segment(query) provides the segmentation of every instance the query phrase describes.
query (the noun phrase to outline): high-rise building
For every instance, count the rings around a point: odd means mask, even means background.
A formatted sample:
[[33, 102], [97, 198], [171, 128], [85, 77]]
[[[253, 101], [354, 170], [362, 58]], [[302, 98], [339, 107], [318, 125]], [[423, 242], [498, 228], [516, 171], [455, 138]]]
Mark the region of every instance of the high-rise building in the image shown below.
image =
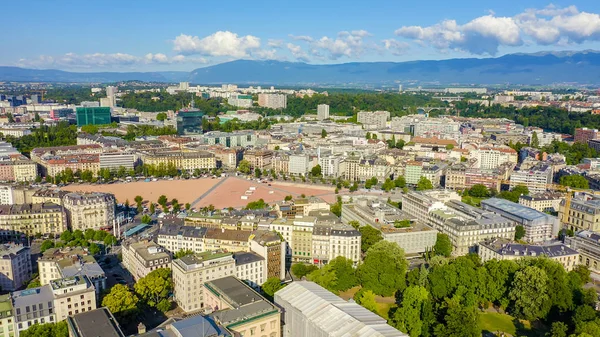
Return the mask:
[[317, 108], [317, 119], [320, 120], [324, 120], [329, 118], [329, 105], [325, 104], [319, 104]]
[[199, 110], [192, 107], [188, 109], [183, 109], [178, 112], [176, 118], [176, 123], [177, 135], [202, 134], [202, 120], [205, 114]]
[[574, 141], [577, 142], [586, 143], [590, 140], [600, 139], [600, 131], [596, 129], [580, 128], [576, 128], [578, 129], [575, 129], [574, 137]]
[[20, 288], [26, 284], [31, 279], [32, 268], [30, 254], [30, 248], [15, 244], [2, 244], [0, 247], [0, 264], [1, 268], [0, 273], [0, 286], [3, 291], [13, 291]]
[[79, 127], [87, 125], [105, 125], [111, 123], [111, 107], [78, 107], [76, 110], [76, 114], [77, 126]]
[[357, 115], [357, 122], [361, 123], [361, 124], [365, 125], [365, 128], [373, 128], [377, 129], [386, 127], [387, 121], [390, 117], [390, 111], [376, 111], [372, 112], [360, 111]]
[[285, 109], [287, 106], [287, 96], [284, 94], [258, 94], [258, 106], [265, 107], [273, 109]]
[[107, 86], [106, 89], [106, 93], [108, 101], [109, 107], [115, 107], [116, 105], [116, 94], [118, 90], [117, 87], [111, 86]]

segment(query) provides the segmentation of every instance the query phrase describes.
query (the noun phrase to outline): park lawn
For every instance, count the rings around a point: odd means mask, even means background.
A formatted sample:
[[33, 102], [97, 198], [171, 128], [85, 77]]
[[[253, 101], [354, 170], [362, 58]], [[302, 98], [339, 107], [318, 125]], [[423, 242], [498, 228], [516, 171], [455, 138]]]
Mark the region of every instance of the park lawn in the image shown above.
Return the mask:
[[389, 318], [388, 314], [391, 308], [397, 307], [398, 306], [394, 303], [383, 303], [377, 302], [377, 311], [378, 315], [387, 320], [389, 320]]
[[360, 290], [361, 287], [360, 286], [356, 286], [354, 287], [349, 289], [343, 292], [340, 292], [339, 295], [342, 299], [347, 300], [352, 299], [356, 293]]
[[513, 336], [518, 336], [516, 335], [523, 336], [536, 335], [534, 332], [532, 335], [531, 326], [531, 322], [523, 320], [519, 320], [521, 326], [518, 329], [515, 325], [514, 320], [516, 320], [512, 316], [505, 314], [486, 312], [480, 314], [480, 325], [483, 331], [488, 331], [494, 333], [498, 331], [507, 333]]
[[462, 196], [461, 201], [468, 204], [479, 207], [481, 203], [481, 199], [482, 200], [486, 198], [481, 198], [470, 196]]

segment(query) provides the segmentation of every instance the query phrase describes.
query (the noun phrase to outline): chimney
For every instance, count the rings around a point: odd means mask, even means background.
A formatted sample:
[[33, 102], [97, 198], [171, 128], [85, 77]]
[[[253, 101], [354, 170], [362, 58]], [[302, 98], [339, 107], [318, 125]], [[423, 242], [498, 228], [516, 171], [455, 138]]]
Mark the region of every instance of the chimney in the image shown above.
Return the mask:
[[138, 334], [142, 334], [146, 333], [146, 326], [141, 322], [140, 322], [137, 327], [138, 331]]

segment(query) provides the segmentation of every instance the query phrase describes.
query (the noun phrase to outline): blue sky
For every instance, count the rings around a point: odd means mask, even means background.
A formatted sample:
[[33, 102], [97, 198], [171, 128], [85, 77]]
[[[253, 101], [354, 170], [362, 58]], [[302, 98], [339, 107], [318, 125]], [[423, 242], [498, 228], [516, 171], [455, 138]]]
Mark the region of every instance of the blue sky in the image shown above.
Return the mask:
[[0, 65], [61, 69], [74, 71], [187, 70], [237, 59], [269, 59], [318, 63], [338, 63], [358, 61], [400, 61], [462, 57], [488, 57], [517, 52], [600, 49], [600, 1], [497, 1], [454, 0], [450, 1], [346, 0], [262, 1], [159, 1], [107, 0], [97, 1], [38, 0], [25, 2], [8, 1], [2, 5], [3, 18], [0, 22]]

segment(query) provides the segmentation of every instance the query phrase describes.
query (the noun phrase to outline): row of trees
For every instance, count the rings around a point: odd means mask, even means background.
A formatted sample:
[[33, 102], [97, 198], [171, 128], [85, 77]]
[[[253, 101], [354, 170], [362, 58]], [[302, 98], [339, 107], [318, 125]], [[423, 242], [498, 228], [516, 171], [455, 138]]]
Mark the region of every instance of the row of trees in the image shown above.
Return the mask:
[[40, 249], [42, 253], [51, 248], [74, 247], [87, 247], [90, 253], [94, 255], [99, 254], [101, 251], [98, 241], [106, 246], [114, 245], [117, 243], [117, 239], [114, 235], [103, 230], [86, 229], [85, 232], [80, 230], [71, 231], [69, 230], [63, 232], [60, 236], [60, 240], [51, 240], [49, 239], [42, 242]]
[[59, 146], [76, 145], [77, 139], [77, 127], [66, 122], [61, 122], [52, 126], [42, 124], [40, 127], [32, 129], [32, 133], [19, 138], [8, 135], [4, 136], [5, 140], [10, 143], [20, 152], [28, 155], [33, 148]]
[[168, 268], [161, 268], [153, 271], [136, 282], [133, 290], [124, 285], [118, 284], [112, 287], [109, 293], [104, 296], [102, 300], [102, 306], [106, 306], [121, 322], [134, 317], [137, 313], [146, 308], [154, 308], [163, 312], [170, 310], [172, 304], [169, 300], [169, 296], [173, 290], [173, 283], [171, 275], [171, 270]]

